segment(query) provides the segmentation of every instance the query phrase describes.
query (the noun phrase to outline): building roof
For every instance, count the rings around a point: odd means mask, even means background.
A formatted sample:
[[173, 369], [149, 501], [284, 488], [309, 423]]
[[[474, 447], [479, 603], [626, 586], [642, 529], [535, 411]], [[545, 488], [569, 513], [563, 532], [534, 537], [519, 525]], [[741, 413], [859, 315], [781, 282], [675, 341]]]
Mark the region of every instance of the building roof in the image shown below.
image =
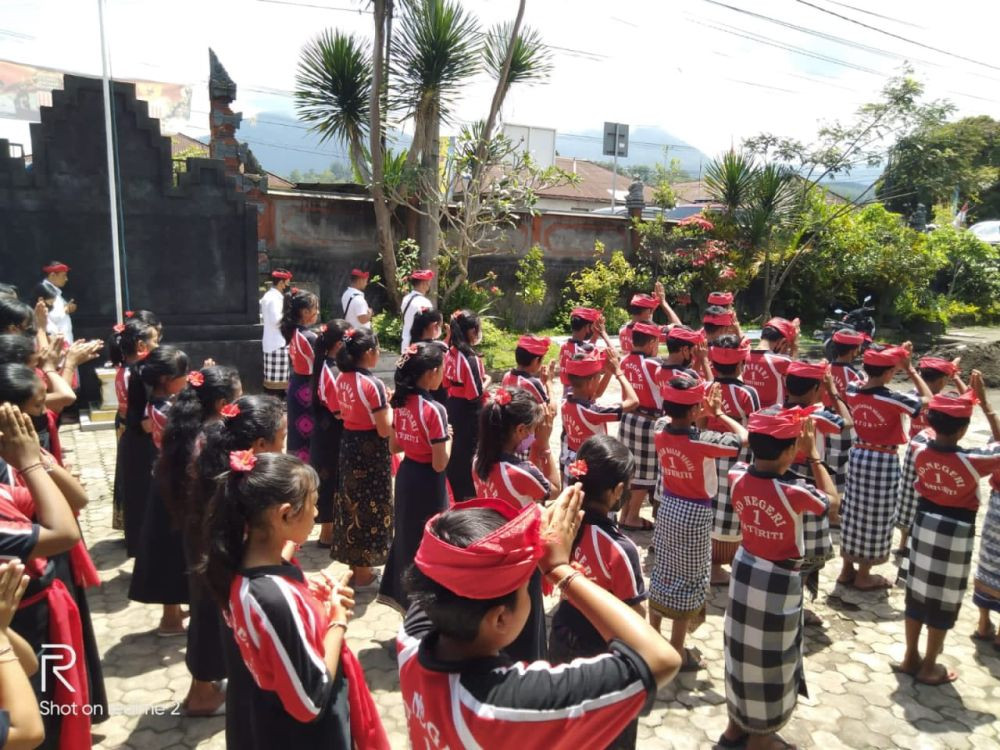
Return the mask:
[[[610, 202], [613, 181], [619, 202], [624, 200], [632, 181], [630, 177], [619, 174], [614, 181], [613, 171], [591, 161], [571, 157], [555, 156], [555, 166], [580, 178], [580, 182], [575, 185], [570, 184], [538, 190], [537, 195], [541, 198], [557, 198], [603, 204]], [[647, 203], [652, 203], [653, 191], [651, 187], [644, 186], [644, 197]]]
[[177, 133], [170, 136], [171, 142], [171, 153], [172, 157], [177, 157], [179, 153], [192, 149], [196, 149], [207, 156], [209, 152], [209, 148], [208, 144], [203, 143], [192, 137], [181, 133]]

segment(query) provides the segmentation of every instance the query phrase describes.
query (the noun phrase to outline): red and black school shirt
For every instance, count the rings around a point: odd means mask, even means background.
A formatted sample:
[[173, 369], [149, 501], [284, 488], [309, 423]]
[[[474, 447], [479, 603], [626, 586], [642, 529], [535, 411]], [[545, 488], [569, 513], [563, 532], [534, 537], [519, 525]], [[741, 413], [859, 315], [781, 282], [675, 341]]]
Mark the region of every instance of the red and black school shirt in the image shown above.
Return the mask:
[[996, 480], [991, 475], [1000, 469], [1000, 442], [993, 442], [982, 448], [947, 447], [938, 445], [932, 441], [925, 444], [913, 443], [916, 478], [914, 485], [917, 495], [936, 505], [968, 511], [975, 513], [980, 505], [979, 484], [981, 478], [991, 476], [991, 483]]
[[[866, 381], [866, 377], [864, 373], [858, 370], [851, 363], [837, 362], [830, 363], [830, 371], [839, 395], [843, 398], [848, 386], [854, 384], [860, 385]], [[824, 390], [822, 394], [822, 402], [827, 409], [835, 410], [836, 406], [832, 397]]]
[[298, 326], [293, 333], [289, 345], [289, 356], [292, 369], [295, 374], [305, 376], [311, 375], [313, 369], [315, 353], [314, 346], [317, 336], [316, 332], [306, 327]]
[[773, 561], [781, 561], [803, 558], [804, 552], [802, 513], [821, 515], [830, 507], [828, 497], [820, 490], [789, 473], [782, 476], [771, 473], [760, 472], [742, 462], [729, 471], [729, 480], [732, 506], [740, 519], [743, 536], [741, 545], [754, 556]]
[[548, 404], [550, 400], [547, 388], [542, 382], [540, 378], [526, 372], [516, 369], [511, 369], [503, 376], [502, 383], [503, 387], [520, 388], [526, 391], [540, 404]]
[[0, 563], [18, 558], [26, 567], [26, 572], [36, 578], [47, 562], [44, 558], [28, 561], [38, 541], [41, 527], [30, 520], [30, 516], [35, 512], [34, 503], [27, 488], [0, 484]]
[[623, 375], [633, 388], [639, 401], [639, 408], [646, 412], [646, 416], [657, 415], [662, 411], [662, 405], [663, 401], [660, 390], [662, 366], [659, 360], [637, 352], [631, 352], [623, 358], [620, 365]]
[[320, 374], [317, 390], [317, 395], [320, 402], [331, 414], [340, 416], [340, 407], [337, 394], [336, 382], [337, 374], [334, 363], [330, 359], [326, 359]]
[[792, 360], [786, 356], [774, 353], [768, 350], [751, 350], [743, 372], [743, 379], [745, 383], [755, 388], [762, 408], [781, 403], [786, 399], [784, 380], [785, 375]]
[[607, 746], [638, 714], [647, 712], [655, 698], [656, 684], [648, 665], [634, 650], [616, 639], [609, 644], [609, 653], [557, 666], [541, 661], [532, 663], [512, 662], [504, 655], [446, 662], [434, 656], [438, 635], [424, 612], [413, 606], [407, 616], [396, 640], [402, 698], [407, 718], [411, 748], [543, 748], [547, 750], [574, 750]]
[[859, 384], [848, 385], [844, 397], [850, 409], [858, 442], [874, 445], [895, 446], [908, 442], [909, 419], [920, 414], [922, 407], [920, 398], [910, 394], [891, 390], [883, 386], [863, 390]]
[[429, 392], [421, 390], [408, 396], [404, 405], [393, 410], [393, 424], [396, 441], [403, 451], [405, 457], [417, 462], [427, 464], [432, 463], [433, 445], [448, 442], [448, 421], [445, 407], [434, 399]]
[[718, 479], [716, 458], [737, 458], [741, 449], [741, 441], [736, 434], [701, 430], [695, 426], [682, 430], [671, 428], [665, 418], [657, 422], [654, 442], [659, 461], [662, 485], [665, 493], [682, 499], [703, 501], [713, 499], [718, 494]]
[[571, 337], [560, 347], [559, 356], [560, 379], [563, 386], [570, 386], [569, 377], [565, 370], [567, 362], [571, 360], [578, 354], [582, 355], [594, 351], [595, 345], [589, 340], [582, 341]]
[[161, 449], [163, 436], [167, 422], [167, 415], [171, 405], [171, 400], [164, 398], [151, 398], [147, 403], [145, 417], [150, 420], [151, 428], [151, 436], [154, 444], [158, 451]]
[[575, 453], [589, 437], [595, 434], [607, 434], [607, 424], [621, 420], [623, 414], [621, 405], [610, 406], [583, 399], [571, 395], [564, 399], [561, 409], [563, 429], [567, 441], [568, 450]]
[[389, 407], [386, 388], [383, 382], [364, 368], [351, 372], [341, 372], [336, 377], [336, 398], [345, 429], [356, 431], [369, 431], [376, 428], [374, 414]]
[[[748, 422], [750, 414], [757, 411], [761, 408], [758, 394], [753, 387], [734, 377], [719, 377], [715, 382], [719, 383], [721, 390], [723, 414], [745, 426]], [[728, 426], [717, 417], [709, 416], [705, 426], [707, 430], [722, 432], [730, 432]]]
[[451, 347], [445, 357], [444, 362], [444, 379], [448, 385], [448, 396], [469, 401], [480, 401], [484, 395], [485, 371], [482, 358], [474, 352], [467, 354], [460, 351], [455, 347]]
[[523, 461], [511, 454], [501, 453], [499, 461], [493, 465], [486, 479], [482, 479], [473, 467], [472, 474], [477, 497], [490, 497], [501, 498], [517, 509], [535, 502], [539, 502], [549, 499], [551, 494], [551, 486], [549, 482], [537, 467], [528, 461]]
[[[628, 605], [633, 606], [646, 600], [649, 596], [644, 581], [639, 552], [634, 542], [620, 530], [617, 523], [605, 514], [587, 508], [574, 542], [572, 561], [577, 568], [590, 579]], [[585, 652], [595, 653], [606, 649], [607, 643], [594, 626], [569, 601], [563, 600], [553, 615], [552, 629], [564, 628], [572, 631]]]

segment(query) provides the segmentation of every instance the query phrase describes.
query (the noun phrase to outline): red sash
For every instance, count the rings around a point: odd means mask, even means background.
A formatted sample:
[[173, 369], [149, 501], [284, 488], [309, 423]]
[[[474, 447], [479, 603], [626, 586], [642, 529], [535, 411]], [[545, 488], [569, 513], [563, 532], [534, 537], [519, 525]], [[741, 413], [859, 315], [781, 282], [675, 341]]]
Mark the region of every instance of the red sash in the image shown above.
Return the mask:
[[70, 549], [68, 555], [75, 583], [82, 588], [94, 587], [100, 585], [101, 581], [97, 570], [82, 539]]
[[91, 720], [85, 708], [89, 703], [89, 694], [85, 662], [85, 651], [79, 611], [76, 603], [62, 581], [55, 579], [46, 589], [20, 603], [19, 609], [31, 606], [46, 598], [49, 608], [49, 643], [71, 645], [75, 658], [75, 663], [71, 668], [59, 671], [59, 676], [69, 682], [71, 690], [55, 675], [54, 702], [61, 706], [76, 706], [62, 717], [60, 732], [60, 750], [77, 750], [91, 746]]
[[348, 684], [348, 696], [352, 742], [356, 750], [389, 750], [390, 746], [376, 706], [367, 685], [362, 665], [343, 640], [340, 658], [340, 664]]

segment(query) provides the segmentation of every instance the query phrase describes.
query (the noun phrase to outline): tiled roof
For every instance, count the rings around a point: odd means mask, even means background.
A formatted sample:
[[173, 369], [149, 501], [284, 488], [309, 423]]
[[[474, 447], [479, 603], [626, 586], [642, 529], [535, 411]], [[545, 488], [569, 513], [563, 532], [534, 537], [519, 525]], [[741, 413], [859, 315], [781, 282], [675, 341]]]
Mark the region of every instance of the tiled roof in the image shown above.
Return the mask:
[[170, 135], [172, 156], [175, 157], [181, 152], [192, 149], [197, 149], [203, 152], [206, 157], [209, 153], [209, 149], [208, 145], [182, 133]]

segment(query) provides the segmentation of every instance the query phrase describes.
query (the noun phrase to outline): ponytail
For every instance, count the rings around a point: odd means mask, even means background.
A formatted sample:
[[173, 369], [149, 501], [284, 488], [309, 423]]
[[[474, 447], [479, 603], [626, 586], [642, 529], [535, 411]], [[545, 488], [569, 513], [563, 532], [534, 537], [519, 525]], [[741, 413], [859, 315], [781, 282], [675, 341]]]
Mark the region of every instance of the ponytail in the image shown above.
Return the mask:
[[36, 350], [36, 341], [32, 338], [20, 333], [0, 333], [0, 364], [13, 363], [29, 365]]
[[318, 306], [318, 296], [308, 291], [294, 287], [284, 293], [282, 317], [279, 323], [279, 329], [286, 343], [290, 343], [296, 329], [300, 324], [302, 312], [312, 308]]
[[452, 314], [449, 325], [449, 344], [465, 356], [478, 356], [474, 348], [468, 343], [468, 332], [473, 330], [477, 331], [481, 330], [480, 318], [471, 310], [457, 310]]
[[394, 379], [394, 391], [389, 404], [395, 409], [404, 406], [408, 397], [418, 391], [418, 384], [423, 375], [442, 366], [444, 359], [444, 351], [438, 342], [422, 342], [411, 345], [397, 362]]
[[367, 352], [378, 348], [378, 342], [376, 336], [371, 332], [364, 329], [352, 329], [347, 330], [342, 338], [343, 344], [336, 353], [336, 362], [338, 369], [342, 372], [354, 372], [360, 369], [359, 361]]
[[498, 463], [505, 446], [516, 427], [520, 425], [532, 426], [537, 422], [541, 414], [541, 406], [528, 392], [521, 388], [501, 387], [492, 392], [483, 406], [479, 418], [479, 443], [474, 465], [475, 472], [483, 481], [488, 477], [494, 465]]
[[127, 403], [128, 407], [127, 420], [129, 424], [138, 426], [143, 418], [152, 390], [164, 380], [182, 376], [188, 372], [188, 359], [186, 353], [175, 347], [167, 345], [155, 349], [145, 358], [132, 365], [132, 373], [129, 379]]
[[584, 503], [600, 503], [608, 491], [614, 489], [620, 482], [625, 485], [622, 497], [627, 497], [635, 468], [635, 458], [629, 449], [617, 439], [608, 435], [598, 434], [590, 437], [582, 444], [576, 458], [586, 464], [586, 473], [574, 480], [581, 483], [584, 494]]
[[[139, 343], [144, 342], [148, 345], [158, 330], [158, 325], [150, 322], [137, 313], [133, 317], [126, 319], [125, 323], [114, 327], [113, 331], [106, 341], [108, 350], [108, 358], [114, 366], [125, 366], [128, 360], [137, 356]], [[151, 313], [146, 313], [154, 318]]]
[[333, 319], [320, 327], [318, 335], [313, 345], [314, 355], [314, 363], [311, 379], [312, 405], [314, 412], [319, 413], [319, 410], [325, 408], [318, 393], [321, 374], [327, 359], [335, 358], [337, 350], [342, 344], [345, 333], [350, 329], [350, 324], [342, 319]]

